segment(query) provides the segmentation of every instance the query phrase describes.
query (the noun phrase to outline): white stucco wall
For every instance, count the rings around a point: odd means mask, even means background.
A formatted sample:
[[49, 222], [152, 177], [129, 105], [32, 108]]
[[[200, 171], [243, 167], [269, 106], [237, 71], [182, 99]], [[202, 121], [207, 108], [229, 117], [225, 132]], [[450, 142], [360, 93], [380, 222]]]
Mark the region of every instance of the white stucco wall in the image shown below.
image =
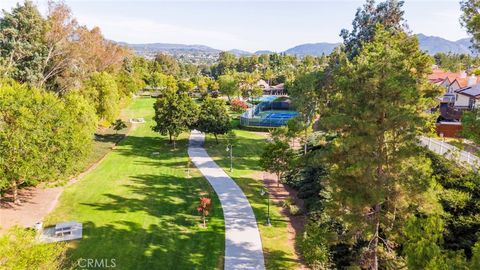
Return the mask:
[[460, 107], [468, 107], [469, 105], [469, 103], [470, 97], [460, 94], [457, 93], [456, 96], [456, 101], [454, 105]]

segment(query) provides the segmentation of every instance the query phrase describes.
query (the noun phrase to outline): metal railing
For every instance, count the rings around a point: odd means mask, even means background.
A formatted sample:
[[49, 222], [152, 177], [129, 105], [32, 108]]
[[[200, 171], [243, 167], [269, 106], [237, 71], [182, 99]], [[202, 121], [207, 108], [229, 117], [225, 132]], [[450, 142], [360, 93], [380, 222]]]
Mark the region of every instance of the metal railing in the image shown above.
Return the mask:
[[475, 155], [468, 152], [462, 150], [450, 144], [429, 137], [421, 136], [420, 139], [420, 144], [426, 147], [430, 150], [436, 153], [445, 157], [446, 158], [456, 162], [461, 166], [473, 168], [476, 172], [480, 165], [480, 158]]

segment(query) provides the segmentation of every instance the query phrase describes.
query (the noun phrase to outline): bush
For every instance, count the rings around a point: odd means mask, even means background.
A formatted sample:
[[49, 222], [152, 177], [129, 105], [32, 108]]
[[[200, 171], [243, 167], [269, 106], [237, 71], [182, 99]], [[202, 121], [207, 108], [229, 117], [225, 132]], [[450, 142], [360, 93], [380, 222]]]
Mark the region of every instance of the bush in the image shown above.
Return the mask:
[[298, 206], [294, 205], [289, 205], [288, 210], [289, 208], [289, 213], [294, 216], [299, 215], [303, 212], [301, 210]]
[[35, 238], [36, 233], [32, 230], [26, 230], [18, 227], [14, 227], [7, 231], [5, 235], [0, 236], [0, 269], [10, 269], [14, 270], [27, 269], [64, 269], [64, 263], [66, 256], [66, 244], [62, 243], [38, 244]]
[[237, 99], [231, 101], [231, 107], [232, 111], [239, 113], [240, 113], [248, 109], [248, 107], [247, 103], [241, 100]]
[[295, 205], [296, 204], [294, 200], [293, 199], [289, 197], [288, 199], [287, 197], [287, 199], [283, 201], [282, 207], [284, 208], [288, 208], [292, 205]]
[[218, 98], [219, 96], [219, 91], [212, 91], [211, 93], [210, 91], [210, 96], [213, 98]]
[[313, 269], [330, 269], [332, 265], [332, 260], [330, 252], [328, 245], [329, 232], [327, 226], [320, 226], [324, 224], [313, 222], [311, 222], [306, 226], [304, 234], [300, 236], [299, 243], [299, 247], [304, 258], [306, 263]]
[[272, 127], [254, 126], [247, 126], [239, 125], [239, 128], [243, 130], [255, 132], [270, 132], [272, 130], [276, 129], [276, 127]]

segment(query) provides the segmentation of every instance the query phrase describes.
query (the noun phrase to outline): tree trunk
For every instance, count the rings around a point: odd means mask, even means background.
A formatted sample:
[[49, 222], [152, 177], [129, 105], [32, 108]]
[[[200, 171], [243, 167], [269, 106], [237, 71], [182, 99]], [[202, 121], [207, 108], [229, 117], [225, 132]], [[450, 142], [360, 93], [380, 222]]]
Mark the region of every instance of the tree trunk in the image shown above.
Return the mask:
[[203, 227], [206, 228], [206, 220], [205, 215], [202, 216], [203, 222]]
[[304, 146], [304, 155], [308, 154], [307, 153], [307, 148], [308, 132], [308, 128], [306, 128], [305, 131]]
[[12, 186], [13, 194], [13, 198], [14, 204], [20, 204], [20, 200], [18, 198], [18, 190], [17, 181], [15, 181], [17, 180], [13, 181]]
[[216, 144], [219, 144], [217, 135], [218, 134], [214, 133], [215, 141], [216, 139]]
[[380, 221], [380, 217], [379, 217], [381, 209], [381, 205], [380, 204], [376, 204], [378, 205], [375, 205], [375, 214], [376, 218], [375, 229], [374, 239], [372, 241], [373, 260], [373, 264], [371, 268], [373, 270], [378, 270], [378, 255], [377, 253], [378, 249], [379, 229]]
[[172, 136], [171, 132], [170, 134], [169, 132], [169, 142], [172, 143], [173, 143]]
[[176, 137], [174, 137], [173, 140], [173, 149], [176, 150]]

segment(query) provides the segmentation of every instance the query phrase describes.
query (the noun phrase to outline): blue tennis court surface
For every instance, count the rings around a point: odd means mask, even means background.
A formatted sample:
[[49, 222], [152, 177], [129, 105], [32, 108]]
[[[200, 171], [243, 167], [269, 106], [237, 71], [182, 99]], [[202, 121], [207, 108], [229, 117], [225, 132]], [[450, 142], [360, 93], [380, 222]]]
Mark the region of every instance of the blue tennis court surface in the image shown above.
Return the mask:
[[254, 126], [277, 127], [284, 125], [292, 118], [300, 114], [292, 109], [291, 103], [288, 97], [282, 96], [263, 96], [258, 99], [263, 101], [247, 111], [240, 117], [240, 121], [241, 125], [248, 126]]
[[263, 111], [257, 114], [261, 118], [267, 119], [268, 118], [290, 118], [294, 117], [298, 115], [298, 113], [294, 111], [281, 111], [273, 110], [269, 110], [267, 111]]

